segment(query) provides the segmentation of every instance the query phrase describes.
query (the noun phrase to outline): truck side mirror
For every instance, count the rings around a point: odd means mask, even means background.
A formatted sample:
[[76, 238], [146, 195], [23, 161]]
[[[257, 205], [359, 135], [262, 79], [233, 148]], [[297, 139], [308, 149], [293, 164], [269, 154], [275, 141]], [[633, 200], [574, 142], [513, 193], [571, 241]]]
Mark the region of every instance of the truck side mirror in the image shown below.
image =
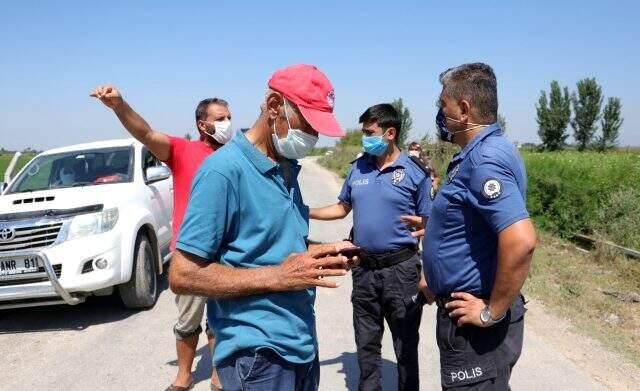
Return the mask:
[[169, 168], [164, 166], [154, 166], [146, 169], [146, 180], [147, 184], [167, 179], [171, 176], [171, 172]]

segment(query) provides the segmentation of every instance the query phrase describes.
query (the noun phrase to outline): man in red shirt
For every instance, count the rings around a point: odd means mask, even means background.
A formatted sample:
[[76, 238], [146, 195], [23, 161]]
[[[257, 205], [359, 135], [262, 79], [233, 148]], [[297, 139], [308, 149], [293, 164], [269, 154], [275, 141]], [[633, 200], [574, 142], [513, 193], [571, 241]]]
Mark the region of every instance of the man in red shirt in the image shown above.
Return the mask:
[[[175, 250], [175, 243], [188, 202], [192, 178], [205, 158], [232, 138], [231, 117], [227, 102], [217, 98], [205, 99], [198, 104], [195, 114], [197, 128], [201, 138], [197, 141], [190, 141], [180, 137], [175, 137], [153, 130], [145, 120], [130, 107], [116, 88], [108, 84], [96, 88], [90, 95], [97, 98], [114, 111], [118, 118], [131, 135], [147, 147], [156, 157], [167, 164], [172, 171], [174, 184], [173, 234], [171, 244], [171, 250]], [[199, 335], [202, 330], [201, 323], [207, 298], [198, 296], [186, 295], [176, 295], [176, 302], [179, 312], [178, 322], [174, 327], [178, 360], [178, 373], [173, 383], [168, 387], [166, 391], [183, 391], [189, 389], [194, 385], [191, 370], [196, 351]], [[211, 381], [213, 389], [221, 387], [214, 368]], [[207, 334], [211, 351], [213, 351], [214, 337], [207, 324]]]

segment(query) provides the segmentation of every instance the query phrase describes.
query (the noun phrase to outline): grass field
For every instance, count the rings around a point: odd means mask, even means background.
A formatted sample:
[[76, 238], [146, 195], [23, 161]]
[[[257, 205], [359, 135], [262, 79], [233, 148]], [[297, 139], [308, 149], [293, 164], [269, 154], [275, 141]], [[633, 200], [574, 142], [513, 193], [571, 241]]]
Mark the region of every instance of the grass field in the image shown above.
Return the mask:
[[[0, 181], [4, 181], [4, 174], [14, 154], [0, 154]], [[14, 175], [25, 165], [36, 155], [34, 154], [22, 154], [19, 159], [15, 169], [14, 170]]]
[[556, 315], [570, 321], [577, 331], [597, 339], [610, 349], [622, 353], [636, 365], [640, 367], [640, 303], [623, 301], [615, 297], [603, 293], [602, 291], [640, 292], [640, 261], [614, 254], [605, 248], [597, 248], [588, 254], [578, 250], [572, 243], [539, 230], [539, 241], [524, 290], [525, 296], [529, 295], [541, 301]]

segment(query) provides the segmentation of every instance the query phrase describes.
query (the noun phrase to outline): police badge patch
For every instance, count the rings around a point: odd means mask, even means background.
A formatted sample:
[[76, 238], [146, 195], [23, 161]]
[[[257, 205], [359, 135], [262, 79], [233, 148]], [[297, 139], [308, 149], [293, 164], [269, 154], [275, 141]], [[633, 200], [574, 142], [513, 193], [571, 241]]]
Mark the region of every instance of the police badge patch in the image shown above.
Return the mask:
[[405, 177], [405, 170], [403, 169], [396, 169], [392, 174], [392, 181], [393, 185], [398, 185]]
[[492, 200], [497, 198], [501, 196], [502, 191], [502, 187], [501, 183], [498, 179], [494, 178], [489, 178], [484, 181], [482, 188], [482, 193], [485, 198]]
[[432, 201], [435, 199], [436, 193], [435, 189], [432, 185], [431, 187], [430, 192], [430, 197]]
[[447, 175], [447, 183], [451, 183], [453, 179], [457, 174], [459, 170], [460, 166], [460, 163], [451, 169], [451, 170]]

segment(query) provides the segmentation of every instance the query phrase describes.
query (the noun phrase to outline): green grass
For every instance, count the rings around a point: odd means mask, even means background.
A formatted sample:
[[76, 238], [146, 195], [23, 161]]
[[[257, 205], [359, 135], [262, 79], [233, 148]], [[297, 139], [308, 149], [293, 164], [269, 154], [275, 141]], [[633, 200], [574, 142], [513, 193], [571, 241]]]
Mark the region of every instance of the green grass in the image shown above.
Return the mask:
[[337, 173], [342, 178], [346, 178], [347, 175], [351, 166], [351, 163], [356, 157], [361, 150], [361, 146], [350, 145], [346, 145], [335, 148], [334, 153], [331, 155], [321, 157], [318, 161], [321, 165]]
[[[539, 241], [524, 290], [525, 295], [529, 295], [542, 301], [551, 312], [562, 318], [568, 319], [575, 328], [581, 333], [597, 339], [610, 349], [622, 353], [636, 365], [640, 366], [640, 303], [625, 302], [611, 296], [603, 294], [600, 290], [612, 290], [624, 292], [640, 292], [640, 262], [614, 254], [603, 248], [599, 248], [588, 255], [576, 250], [573, 244], [543, 231], [539, 231]], [[612, 314], [618, 317], [618, 323], [611, 323], [604, 321]]]
[[538, 226], [563, 237], [569, 237], [575, 233], [585, 233], [609, 240], [624, 246], [640, 249], [640, 228], [637, 223], [640, 215], [640, 154], [633, 153], [557, 152], [523, 153], [528, 175], [528, 209]]
[[[0, 155], [0, 181], [4, 181], [4, 174], [13, 156], [14, 155], [5, 153]], [[21, 168], [29, 162], [36, 154], [24, 154], [21, 155], [15, 168], [14, 167], [13, 175], [17, 174]]]

